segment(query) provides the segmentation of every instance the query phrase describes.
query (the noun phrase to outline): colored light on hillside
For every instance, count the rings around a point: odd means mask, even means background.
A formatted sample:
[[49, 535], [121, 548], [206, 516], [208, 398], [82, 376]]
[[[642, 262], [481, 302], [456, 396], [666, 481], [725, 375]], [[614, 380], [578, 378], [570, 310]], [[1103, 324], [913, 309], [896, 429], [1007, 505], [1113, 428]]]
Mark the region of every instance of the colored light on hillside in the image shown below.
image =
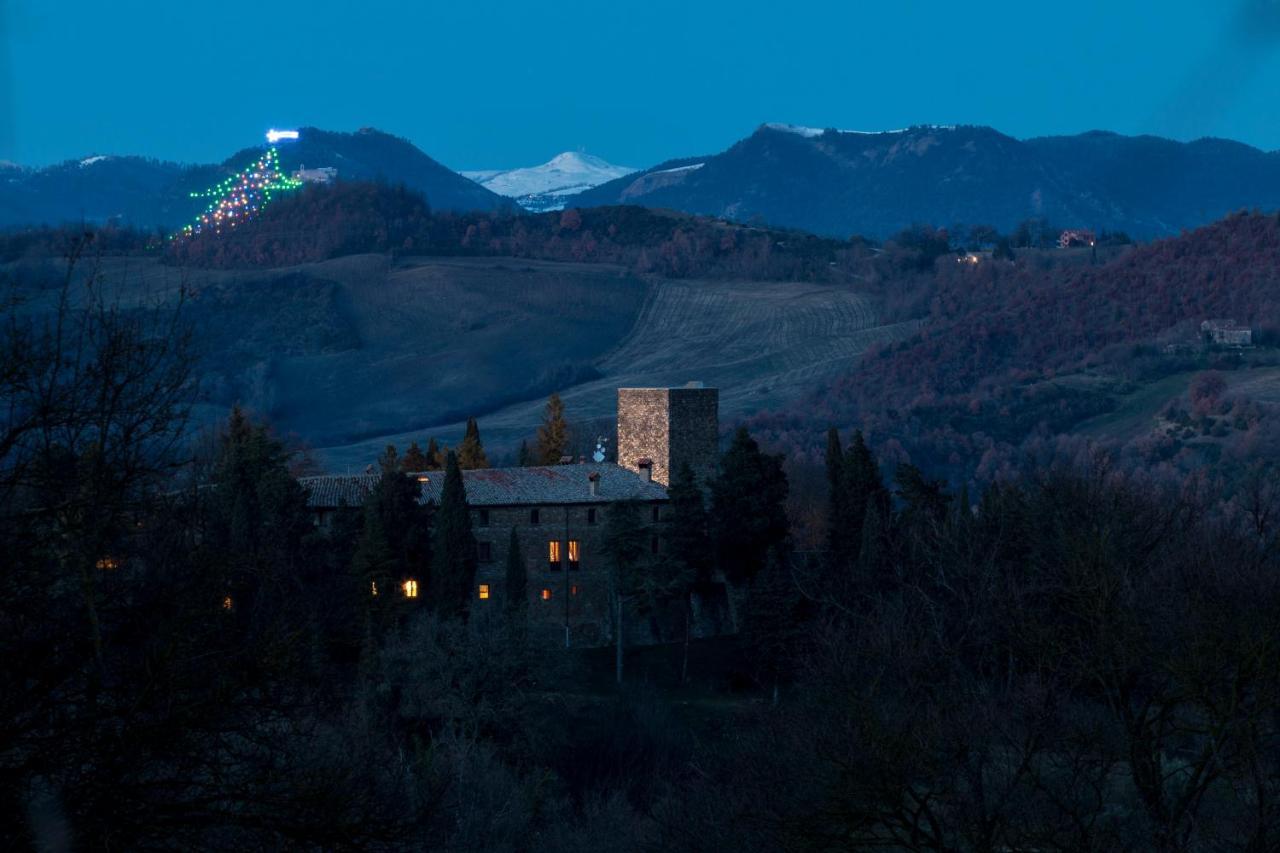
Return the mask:
[[182, 234], [188, 237], [198, 233], [212, 223], [215, 227], [215, 233], [221, 233], [217, 226], [228, 223], [232, 228], [239, 222], [249, 218], [274, 197], [272, 193], [297, 188], [303, 183], [287, 176], [281, 171], [276, 148], [270, 148], [247, 169], [203, 192], [189, 194], [194, 198], [210, 198], [215, 199], [204, 212], [198, 216], [194, 224], [185, 227]]

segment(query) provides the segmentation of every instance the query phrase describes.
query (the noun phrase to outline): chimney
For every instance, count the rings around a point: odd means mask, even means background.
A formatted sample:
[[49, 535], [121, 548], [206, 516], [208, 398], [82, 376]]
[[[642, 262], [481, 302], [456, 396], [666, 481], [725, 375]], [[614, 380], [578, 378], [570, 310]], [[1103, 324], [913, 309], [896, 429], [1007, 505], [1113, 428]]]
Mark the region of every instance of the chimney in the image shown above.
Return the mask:
[[641, 458], [636, 463], [640, 474], [645, 481], [652, 481], [653, 463], [652, 459], [646, 458]]
[[588, 476], [590, 494], [593, 498], [599, 496], [599, 488], [600, 474], [597, 472], [593, 472]]

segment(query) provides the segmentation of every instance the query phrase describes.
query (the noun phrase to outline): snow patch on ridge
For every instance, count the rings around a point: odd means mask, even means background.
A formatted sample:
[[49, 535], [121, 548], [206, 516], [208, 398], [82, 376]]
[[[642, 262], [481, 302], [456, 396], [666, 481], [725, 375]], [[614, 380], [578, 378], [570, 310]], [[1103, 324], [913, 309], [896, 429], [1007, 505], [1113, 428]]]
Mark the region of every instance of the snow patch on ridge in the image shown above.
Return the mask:
[[[782, 123], [766, 123], [764, 127], [771, 130], [799, 135], [805, 138], [816, 138], [826, 133], [828, 129], [822, 129]], [[871, 131], [840, 129], [833, 129], [833, 133], [853, 135], [876, 135], [899, 134], [907, 132], [913, 128], [902, 128], [898, 129]], [[935, 130], [954, 130], [956, 125], [921, 125], [920, 128]]]
[[649, 174], [661, 174], [672, 173], [695, 170], [701, 168], [705, 165], [705, 161], [697, 163], [683, 166], [660, 170], [655, 170], [648, 173]]

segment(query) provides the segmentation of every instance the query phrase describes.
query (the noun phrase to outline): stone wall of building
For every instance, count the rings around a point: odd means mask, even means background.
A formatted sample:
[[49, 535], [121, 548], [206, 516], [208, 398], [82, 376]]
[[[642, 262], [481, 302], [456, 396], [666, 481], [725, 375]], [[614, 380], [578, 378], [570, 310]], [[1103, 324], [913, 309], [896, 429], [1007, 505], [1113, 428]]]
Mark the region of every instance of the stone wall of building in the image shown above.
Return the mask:
[[683, 463], [692, 468], [700, 483], [706, 483], [714, 476], [718, 462], [719, 450], [718, 390], [713, 388], [686, 387], [669, 389], [669, 395], [668, 466], [673, 475]]
[[669, 389], [655, 388], [619, 388], [618, 393], [618, 422], [617, 461], [620, 466], [629, 470], [639, 472], [638, 461], [648, 458], [653, 462], [653, 478], [664, 485], [668, 483], [668, 471], [667, 467], [669, 432]]
[[[505, 576], [511, 529], [516, 529], [528, 579], [528, 610], [532, 632], [552, 644], [563, 644], [566, 622], [573, 646], [603, 645], [612, 640], [612, 620], [609, 595], [611, 574], [601, 548], [608, 506], [544, 505], [537, 508], [538, 522], [532, 520], [533, 507], [513, 507], [471, 508], [473, 531], [483, 557], [477, 569], [475, 608], [505, 606]], [[661, 531], [666, 506], [646, 503], [641, 510], [651, 549], [662, 551]], [[568, 541], [578, 542], [580, 568], [570, 569]], [[551, 568], [549, 542], [559, 542], [561, 566]], [[481, 585], [488, 586], [488, 598], [479, 598]]]
[[718, 389], [689, 386], [678, 388], [623, 388], [618, 390], [618, 465], [638, 473], [640, 459], [652, 460], [652, 478], [666, 487], [681, 463], [688, 463], [703, 482], [713, 474], [718, 456]]

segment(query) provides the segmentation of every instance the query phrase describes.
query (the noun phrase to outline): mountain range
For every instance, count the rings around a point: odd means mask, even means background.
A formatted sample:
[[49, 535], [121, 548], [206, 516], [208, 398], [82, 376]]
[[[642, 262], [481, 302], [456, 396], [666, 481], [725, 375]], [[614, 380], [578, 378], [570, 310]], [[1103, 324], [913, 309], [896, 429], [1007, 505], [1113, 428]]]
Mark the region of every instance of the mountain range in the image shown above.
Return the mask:
[[[1206, 139], [1185, 143], [1149, 136], [1128, 137], [1106, 132], [1018, 140], [990, 128], [974, 126], [920, 126], [896, 131], [864, 132], [767, 124], [721, 153], [670, 160], [637, 172], [588, 155], [568, 151], [535, 168], [455, 173], [403, 139], [370, 128], [348, 134], [303, 127], [298, 140], [278, 146], [285, 169], [333, 167], [341, 180], [380, 180], [422, 191], [433, 208], [444, 210], [545, 210], [630, 204], [796, 229], [843, 238], [857, 234], [881, 240], [917, 223], [944, 227], [989, 225], [1006, 232], [1034, 216], [1059, 227], [1122, 231], [1140, 239], [1175, 234], [1244, 208], [1280, 208], [1280, 154], [1225, 140]], [[262, 147], [248, 148], [215, 165], [181, 165], [136, 157], [92, 156], [37, 170], [0, 163], [0, 227], [44, 223], [117, 221], [145, 228], [181, 226], [201, 208], [190, 196], [242, 168]]]
[[917, 223], [945, 226], [985, 224], [1007, 231], [1028, 217], [1042, 217], [1059, 226], [1124, 231], [1140, 239], [1171, 234], [1206, 223], [1241, 208], [1280, 206], [1280, 156], [1233, 142], [1206, 138], [1188, 144], [1150, 136], [1127, 137], [1107, 132], [1018, 140], [987, 127], [922, 126], [886, 132], [861, 132], [767, 124], [720, 154], [673, 160], [588, 190], [566, 202], [572, 206], [635, 204], [797, 228], [824, 235], [886, 237]]
[[598, 157], [579, 152], [563, 152], [542, 165], [508, 170], [465, 171], [460, 174], [505, 197], [512, 198], [525, 209], [535, 212], [563, 209], [567, 198], [604, 183], [621, 178], [636, 171], [631, 167], [613, 165]]

